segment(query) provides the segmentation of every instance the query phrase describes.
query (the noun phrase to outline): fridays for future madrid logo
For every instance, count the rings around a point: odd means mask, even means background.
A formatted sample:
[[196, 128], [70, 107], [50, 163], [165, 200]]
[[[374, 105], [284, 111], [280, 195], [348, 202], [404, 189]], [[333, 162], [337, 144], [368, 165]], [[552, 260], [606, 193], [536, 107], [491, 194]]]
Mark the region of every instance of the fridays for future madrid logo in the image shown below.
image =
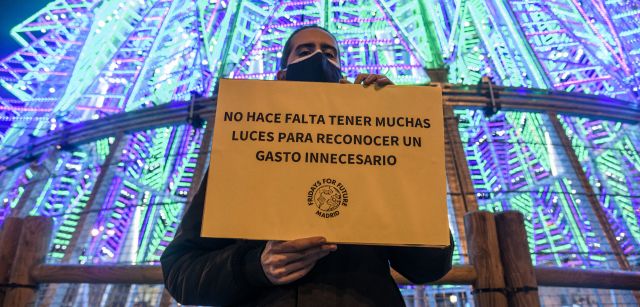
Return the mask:
[[348, 199], [348, 193], [346, 188], [343, 184], [332, 178], [324, 178], [313, 183], [307, 194], [307, 205], [310, 207], [315, 207], [316, 211], [315, 214], [322, 218], [333, 218], [339, 216], [341, 207], [347, 207]]

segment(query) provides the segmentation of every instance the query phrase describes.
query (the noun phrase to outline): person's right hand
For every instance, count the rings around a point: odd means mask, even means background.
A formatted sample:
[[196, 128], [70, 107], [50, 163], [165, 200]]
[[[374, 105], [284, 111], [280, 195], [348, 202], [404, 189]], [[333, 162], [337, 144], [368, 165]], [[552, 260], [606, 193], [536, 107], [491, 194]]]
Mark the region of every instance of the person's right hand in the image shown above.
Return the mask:
[[309, 238], [300, 239], [289, 241], [268, 241], [261, 255], [261, 264], [264, 272], [268, 280], [275, 285], [281, 285], [293, 282], [305, 276], [314, 266], [317, 261], [331, 252], [337, 250], [337, 245], [333, 244], [327, 244], [325, 238], [321, 237], [311, 237]]

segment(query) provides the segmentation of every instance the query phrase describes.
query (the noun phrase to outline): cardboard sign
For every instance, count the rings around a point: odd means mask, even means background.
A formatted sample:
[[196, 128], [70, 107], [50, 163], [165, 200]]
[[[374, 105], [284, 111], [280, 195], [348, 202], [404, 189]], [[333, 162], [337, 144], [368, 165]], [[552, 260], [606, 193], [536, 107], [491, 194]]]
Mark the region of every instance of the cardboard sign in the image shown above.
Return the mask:
[[289, 240], [322, 235], [330, 242], [364, 244], [449, 246], [448, 219], [446, 209], [446, 194], [442, 97], [442, 89], [437, 87], [388, 86], [381, 89], [359, 85], [277, 81], [221, 80], [215, 121], [211, 160], [201, 236], [208, 237], [271, 240]]

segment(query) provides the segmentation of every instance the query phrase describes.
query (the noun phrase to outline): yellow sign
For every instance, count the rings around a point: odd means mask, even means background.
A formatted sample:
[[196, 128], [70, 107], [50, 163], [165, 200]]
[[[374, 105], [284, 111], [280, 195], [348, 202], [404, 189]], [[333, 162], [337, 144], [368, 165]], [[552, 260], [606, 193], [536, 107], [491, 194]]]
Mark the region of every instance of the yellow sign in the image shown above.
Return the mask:
[[449, 246], [444, 156], [444, 131], [441, 87], [388, 86], [382, 89], [359, 85], [274, 81], [232, 80], [221, 80], [216, 113], [210, 168], [201, 236], [208, 237], [271, 240], [289, 240], [314, 236], [325, 236], [329, 242], [367, 244]]

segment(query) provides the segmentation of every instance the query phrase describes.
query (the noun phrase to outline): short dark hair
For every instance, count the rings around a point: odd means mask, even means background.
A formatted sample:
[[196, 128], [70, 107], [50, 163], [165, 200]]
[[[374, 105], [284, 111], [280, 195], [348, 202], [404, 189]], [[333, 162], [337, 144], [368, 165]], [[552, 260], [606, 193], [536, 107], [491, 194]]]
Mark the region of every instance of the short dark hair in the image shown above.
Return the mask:
[[[337, 39], [333, 34], [323, 27], [316, 25], [308, 25], [299, 28], [292, 32], [285, 44], [283, 48], [282, 55], [280, 59], [280, 69], [284, 69], [287, 65], [289, 56], [291, 52], [291, 41], [294, 36], [299, 32], [308, 29], [319, 29], [329, 34], [337, 43]], [[336, 44], [336, 48], [339, 55], [339, 48]]]

